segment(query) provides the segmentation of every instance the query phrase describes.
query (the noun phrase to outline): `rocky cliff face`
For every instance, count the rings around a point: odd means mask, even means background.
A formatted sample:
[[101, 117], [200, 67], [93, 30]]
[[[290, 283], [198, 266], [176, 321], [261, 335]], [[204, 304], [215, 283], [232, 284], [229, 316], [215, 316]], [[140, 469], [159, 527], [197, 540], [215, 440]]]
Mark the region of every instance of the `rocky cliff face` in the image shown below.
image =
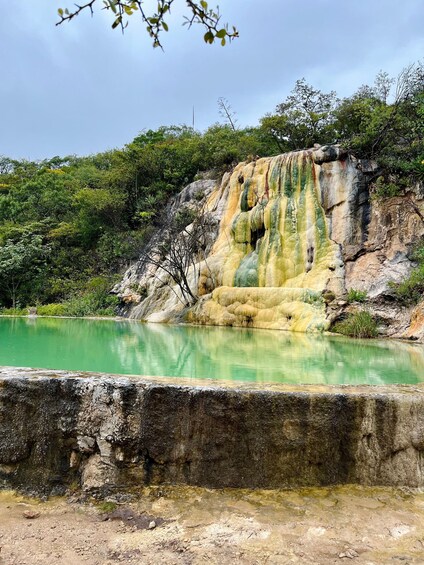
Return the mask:
[[357, 160], [337, 146], [324, 146], [239, 164], [232, 173], [225, 175], [220, 186], [210, 181], [199, 181], [186, 188], [170, 206], [171, 214], [193, 201], [193, 195], [203, 198], [203, 213], [209, 214], [215, 221], [214, 244], [198, 257], [196, 263], [188, 272], [189, 285], [200, 298], [195, 306], [187, 307], [178, 288], [161, 267], [132, 266], [116, 290], [127, 304], [128, 316], [152, 321], [185, 321], [206, 324], [245, 326], [303, 331], [315, 331], [329, 328], [330, 321], [338, 317], [346, 306], [343, 299], [350, 288], [366, 291], [381, 319], [389, 325], [396, 319], [399, 324], [392, 333], [405, 332], [411, 313], [403, 311], [401, 324], [399, 311], [389, 303], [388, 281], [398, 282], [408, 275], [412, 265], [407, 256], [412, 243], [424, 234], [424, 223], [419, 211], [423, 209], [423, 200], [412, 191], [408, 196], [377, 200], [370, 198], [367, 180], [376, 173], [376, 164]]

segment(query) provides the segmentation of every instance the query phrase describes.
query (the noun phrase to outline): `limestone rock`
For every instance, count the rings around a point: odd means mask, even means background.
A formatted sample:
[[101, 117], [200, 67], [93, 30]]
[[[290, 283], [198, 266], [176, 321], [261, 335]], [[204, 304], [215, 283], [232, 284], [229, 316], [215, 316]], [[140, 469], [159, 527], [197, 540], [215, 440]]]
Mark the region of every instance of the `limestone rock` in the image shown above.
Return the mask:
[[[127, 315], [132, 318], [143, 319], [154, 322], [167, 322], [175, 319], [185, 307], [181, 298], [179, 289], [164, 270], [157, 266], [150, 265], [146, 268], [141, 268], [137, 263], [126, 271], [123, 280], [112, 290], [121, 298], [123, 305], [122, 314]], [[218, 227], [226, 197], [226, 193], [216, 189], [217, 185], [216, 179], [203, 179], [194, 182], [185, 187], [177, 196], [172, 199], [166, 211], [167, 218], [173, 218], [183, 207], [194, 208], [202, 201], [212, 219], [216, 219], [216, 226]], [[187, 275], [193, 289], [200, 282], [194, 271]], [[152, 237], [160, 238], [159, 232]]]
[[410, 323], [409, 327], [405, 333], [404, 337], [415, 340], [423, 342], [424, 340], [424, 301], [422, 301], [412, 310], [411, 315]]
[[34, 511], [36, 510], [25, 510], [23, 513], [23, 517], [30, 520], [38, 518], [40, 516], [40, 512]]
[[320, 165], [326, 162], [335, 161], [342, 159], [347, 157], [347, 151], [339, 145], [324, 145], [316, 149], [313, 153], [313, 158], [314, 162]]
[[359, 555], [354, 549], [349, 548], [345, 550], [347, 551], [342, 552], [339, 554], [339, 558], [344, 558], [353, 559], [360, 556]]
[[356, 251], [356, 255], [349, 254], [350, 248], [345, 249], [344, 255], [346, 266], [346, 288], [352, 288], [366, 291], [370, 299], [388, 293], [389, 287], [388, 282], [400, 282], [408, 276], [413, 266], [408, 256], [411, 247], [424, 233], [424, 225], [416, 211], [415, 207], [423, 206], [413, 195], [402, 197], [387, 198], [380, 201], [373, 201], [369, 221], [364, 232], [365, 241]]

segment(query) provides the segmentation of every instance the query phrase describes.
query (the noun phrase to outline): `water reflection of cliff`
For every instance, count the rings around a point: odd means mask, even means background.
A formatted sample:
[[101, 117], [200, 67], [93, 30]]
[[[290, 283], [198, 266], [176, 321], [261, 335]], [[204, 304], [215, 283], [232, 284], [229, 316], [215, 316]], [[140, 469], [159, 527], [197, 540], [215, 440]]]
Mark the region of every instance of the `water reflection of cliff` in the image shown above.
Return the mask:
[[402, 382], [415, 383], [424, 379], [424, 349], [410, 344], [376, 341], [354, 341], [342, 338], [293, 334], [280, 332], [240, 329], [177, 327], [150, 325], [131, 325], [132, 339], [114, 340], [114, 345], [123, 365], [145, 367], [150, 375], [177, 375], [200, 378], [229, 379], [269, 382], [352, 384], [378, 384]]
[[9, 365], [96, 371], [157, 376], [181, 376], [191, 378], [233, 379], [243, 381], [302, 383], [359, 384], [417, 383], [424, 380], [424, 348], [413, 344], [385, 341], [355, 341], [344, 338], [290, 333], [278, 331], [228, 328], [174, 326], [106, 321], [44, 319], [32, 320], [14, 320], [0, 319], [0, 364]]

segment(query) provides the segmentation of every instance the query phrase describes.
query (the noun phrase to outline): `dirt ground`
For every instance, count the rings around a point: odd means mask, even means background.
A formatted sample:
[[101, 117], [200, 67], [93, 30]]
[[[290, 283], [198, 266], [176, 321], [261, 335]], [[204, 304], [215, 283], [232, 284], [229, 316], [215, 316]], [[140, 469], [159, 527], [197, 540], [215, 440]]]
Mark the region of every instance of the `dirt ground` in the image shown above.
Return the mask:
[[133, 496], [125, 496], [101, 502], [79, 500], [75, 497], [52, 499], [46, 502], [24, 498], [12, 492], [0, 492], [0, 565], [68, 565], [165, 564], [169, 565], [226, 564], [294, 564], [315, 565], [339, 563], [376, 564], [424, 564], [424, 492], [382, 488], [350, 487], [288, 491], [212, 490], [182, 487], [148, 488]]

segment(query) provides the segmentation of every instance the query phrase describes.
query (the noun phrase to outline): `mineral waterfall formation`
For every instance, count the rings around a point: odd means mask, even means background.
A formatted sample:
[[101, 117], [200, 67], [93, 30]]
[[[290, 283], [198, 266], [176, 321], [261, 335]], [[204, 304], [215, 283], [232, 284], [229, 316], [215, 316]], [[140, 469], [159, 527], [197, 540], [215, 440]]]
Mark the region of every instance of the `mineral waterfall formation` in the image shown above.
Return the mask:
[[[326, 329], [328, 325], [322, 292], [327, 291], [339, 295], [344, 292], [344, 266], [339, 243], [361, 237], [348, 222], [355, 215], [348, 212], [347, 207], [357, 204], [360, 187], [357, 170], [352, 167], [348, 158], [337, 147], [326, 150], [308, 150], [290, 153], [239, 165], [229, 179], [229, 194], [219, 233], [210, 258], [201, 271], [200, 284], [211, 275], [217, 286], [210, 299], [199, 303], [189, 318], [197, 322], [231, 325], [251, 325], [255, 327], [309, 331]], [[336, 240], [333, 233], [333, 216], [345, 216], [345, 226], [337, 226]], [[345, 209], [336, 212], [338, 204]]]
[[[178, 297], [179, 290], [160, 266], [146, 268], [134, 265], [116, 290], [127, 304], [128, 316], [149, 321], [185, 321], [193, 323], [283, 329], [298, 331], [318, 331], [329, 327], [328, 303], [345, 295], [351, 278], [356, 287], [373, 293], [373, 284], [378, 281], [378, 292], [385, 289], [392, 273], [399, 278], [407, 273], [410, 266], [407, 253], [409, 243], [422, 232], [418, 219], [413, 217], [413, 211], [407, 212], [408, 236], [395, 239], [402, 227], [394, 215], [390, 216], [390, 225], [382, 226], [383, 207], [378, 203], [372, 204], [369, 197], [367, 175], [375, 173], [376, 165], [368, 161], [359, 161], [335, 144], [241, 163], [230, 173], [225, 174], [219, 187], [212, 181], [198, 181], [185, 188], [171, 204], [169, 210], [174, 214], [184, 206], [190, 206], [190, 198], [200, 192], [204, 194], [203, 212], [213, 217], [217, 227], [213, 245], [197, 258], [187, 277], [193, 291], [200, 299], [188, 309]], [[365, 263], [373, 252], [373, 275], [357, 272], [355, 260]], [[381, 233], [387, 233], [387, 253], [381, 239]]]

